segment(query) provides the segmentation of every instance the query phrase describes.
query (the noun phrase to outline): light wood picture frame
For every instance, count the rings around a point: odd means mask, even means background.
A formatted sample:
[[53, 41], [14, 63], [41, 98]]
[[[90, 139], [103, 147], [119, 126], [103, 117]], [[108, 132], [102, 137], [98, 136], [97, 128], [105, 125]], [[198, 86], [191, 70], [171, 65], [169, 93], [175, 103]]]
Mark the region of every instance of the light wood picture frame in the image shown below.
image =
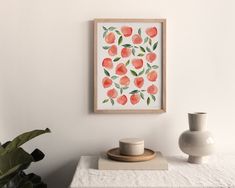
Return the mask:
[[95, 19], [94, 22], [94, 113], [157, 113], [166, 112], [166, 19]]

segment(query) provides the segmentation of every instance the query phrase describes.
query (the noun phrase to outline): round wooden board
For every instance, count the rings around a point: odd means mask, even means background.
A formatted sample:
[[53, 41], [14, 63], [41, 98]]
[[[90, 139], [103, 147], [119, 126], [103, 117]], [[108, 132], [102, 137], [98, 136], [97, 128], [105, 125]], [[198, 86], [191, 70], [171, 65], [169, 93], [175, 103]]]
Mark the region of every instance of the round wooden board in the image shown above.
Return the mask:
[[118, 161], [127, 162], [138, 162], [151, 160], [151, 159], [155, 158], [156, 154], [153, 150], [145, 148], [144, 154], [143, 155], [133, 156], [129, 156], [121, 155], [119, 149], [120, 148], [114, 148], [112, 149], [111, 149], [107, 151], [107, 155], [110, 159]]

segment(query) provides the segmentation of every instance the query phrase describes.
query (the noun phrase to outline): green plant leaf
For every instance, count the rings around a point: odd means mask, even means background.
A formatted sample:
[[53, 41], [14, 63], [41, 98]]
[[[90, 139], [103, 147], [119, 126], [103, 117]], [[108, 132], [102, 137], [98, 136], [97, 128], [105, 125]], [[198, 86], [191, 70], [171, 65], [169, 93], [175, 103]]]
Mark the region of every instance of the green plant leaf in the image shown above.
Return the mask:
[[145, 54], [141, 53], [137, 55], [140, 57], [145, 56], [143, 55]]
[[145, 37], [144, 41], [144, 45], [148, 40], [148, 37]]
[[154, 69], [158, 69], [160, 67], [157, 65], [153, 65], [152, 68]]
[[124, 93], [123, 92], [123, 88], [120, 88], [120, 94]]
[[125, 47], [129, 48], [133, 46], [129, 44], [125, 44], [121, 46]]
[[105, 75], [109, 77], [110, 75], [110, 74], [105, 68], [104, 71]]
[[112, 31], [117, 28], [113, 27], [109, 27], [108, 30]]
[[128, 93], [130, 94], [134, 94], [140, 92], [138, 90], [134, 90], [130, 92]]
[[152, 69], [151, 68], [151, 67], [149, 63], [147, 63], [148, 68]]
[[106, 103], [110, 100], [109, 99], [105, 99], [105, 101], [104, 99], [102, 103]]
[[155, 50], [156, 49], [158, 45], [158, 40], [153, 46], [153, 50]]
[[115, 57], [113, 61], [116, 62], [121, 59], [119, 58], [121, 57], [116, 57], [116, 59]]
[[103, 49], [107, 50], [108, 49], [111, 47], [107, 46], [103, 46]]
[[116, 83], [114, 83], [116, 88], [118, 88], [119, 90], [120, 86], [120, 85]]
[[149, 45], [151, 46], [152, 45], [152, 41], [149, 37]]
[[141, 91], [140, 95], [143, 100], [144, 100], [144, 95]]
[[108, 31], [107, 29], [103, 34], [103, 39], [105, 37]]
[[150, 98], [148, 96], [147, 101], [147, 105], [151, 104], [150, 103]]
[[145, 69], [143, 68], [144, 69], [140, 72], [139, 72], [138, 76], [141, 76], [143, 73], [144, 75]]
[[119, 46], [122, 42], [123, 41], [123, 37], [121, 35], [118, 40], [118, 44]]
[[141, 90], [141, 92], [145, 92], [147, 90]]
[[119, 77], [115, 75], [110, 78], [114, 80], [118, 78]]
[[25, 143], [30, 140], [42, 134], [49, 133], [50, 131], [51, 130], [47, 128], [44, 130], [35, 130], [24, 133], [18, 136], [11, 141], [5, 148], [1, 148], [0, 151], [0, 156], [17, 148]]
[[138, 33], [141, 37], [141, 28], [138, 29]]
[[156, 97], [153, 95], [151, 95], [152, 99], [155, 101], [156, 101]]
[[134, 48], [138, 49], [138, 46], [134, 46]]
[[127, 87], [123, 87], [124, 90], [128, 89], [130, 87], [125, 86]]
[[140, 50], [143, 52], [145, 52], [145, 49], [144, 48], [140, 46]]
[[134, 70], [130, 70], [132, 75], [134, 76], [138, 76], [138, 75]]
[[149, 47], [146, 47], [146, 49], [148, 52], [152, 52], [151, 51]]
[[121, 35], [121, 33], [117, 30], [114, 31], [119, 35]]
[[109, 30], [107, 28], [103, 26], [104, 31], [105, 30]]
[[125, 65], [128, 66], [130, 64], [130, 60], [128, 60]]
[[135, 57], [135, 48], [132, 48], [132, 53]]
[[114, 105], [114, 101], [111, 97], [110, 100], [110, 101], [112, 105]]

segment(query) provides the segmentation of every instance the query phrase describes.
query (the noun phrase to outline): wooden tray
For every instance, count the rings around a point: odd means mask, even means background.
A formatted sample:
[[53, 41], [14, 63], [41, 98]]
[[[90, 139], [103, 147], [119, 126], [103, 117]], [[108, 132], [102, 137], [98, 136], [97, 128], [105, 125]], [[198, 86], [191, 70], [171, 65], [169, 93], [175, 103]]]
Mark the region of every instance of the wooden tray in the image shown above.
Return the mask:
[[131, 156], [121, 155], [119, 149], [120, 148], [114, 148], [112, 149], [111, 149], [107, 151], [107, 155], [110, 159], [118, 161], [127, 162], [134, 162], [147, 161], [152, 159], [155, 158], [156, 154], [153, 150], [145, 148], [144, 154], [142, 155], [135, 156]]

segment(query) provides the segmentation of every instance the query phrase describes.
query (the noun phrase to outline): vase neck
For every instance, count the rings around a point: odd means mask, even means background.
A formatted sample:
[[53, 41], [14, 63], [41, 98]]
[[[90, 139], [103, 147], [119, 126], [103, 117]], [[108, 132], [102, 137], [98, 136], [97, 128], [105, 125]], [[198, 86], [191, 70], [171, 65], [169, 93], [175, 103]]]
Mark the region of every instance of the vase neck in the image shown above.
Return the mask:
[[188, 114], [189, 126], [190, 131], [202, 131], [206, 130], [207, 118], [207, 114], [205, 113], [199, 112], [201, 113], [190, 113]]

